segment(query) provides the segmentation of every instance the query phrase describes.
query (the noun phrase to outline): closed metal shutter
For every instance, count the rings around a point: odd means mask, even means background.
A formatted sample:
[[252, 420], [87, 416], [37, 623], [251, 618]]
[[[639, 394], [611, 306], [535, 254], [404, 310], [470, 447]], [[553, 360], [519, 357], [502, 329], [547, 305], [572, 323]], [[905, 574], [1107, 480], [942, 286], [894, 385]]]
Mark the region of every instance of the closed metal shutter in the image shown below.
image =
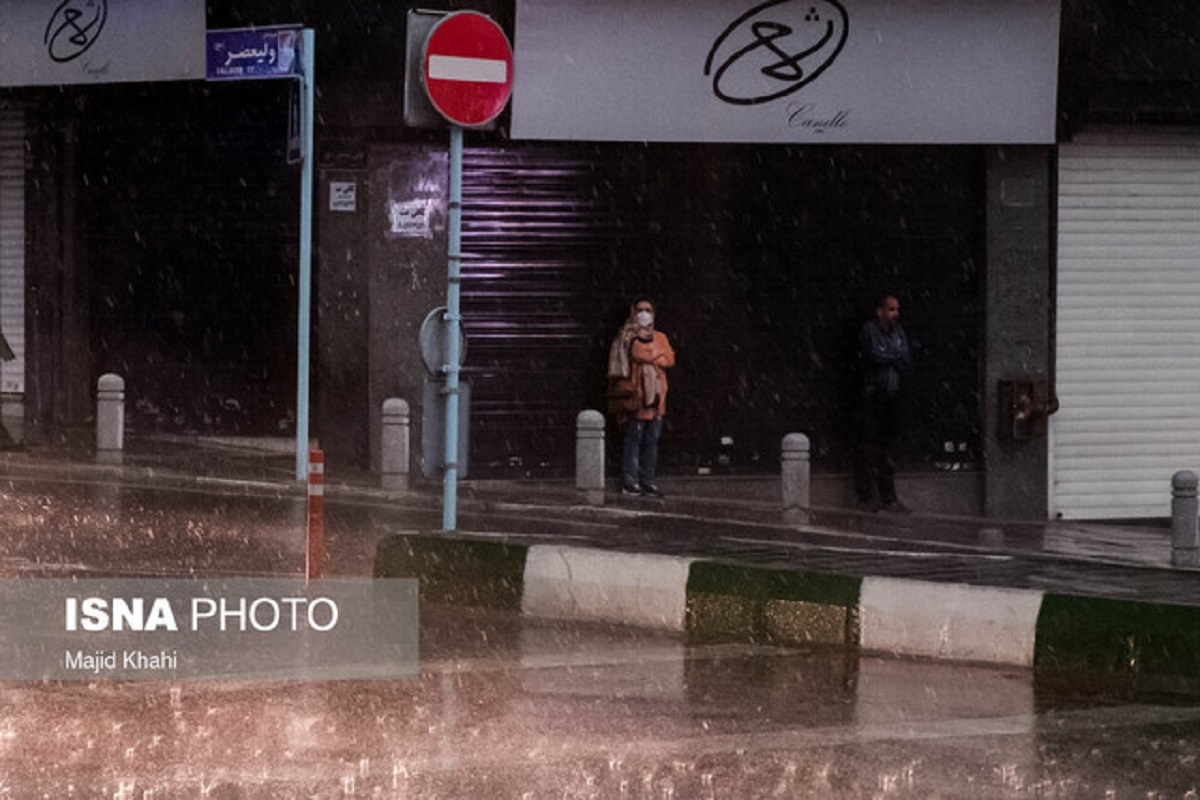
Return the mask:
[[16, 360], [0, 363], [0, 394], [24, 394], [25, 308], [24, 275], [25, 268], [24, 127], [23, 111], [18, 110], [0, 110], [0, 328], [16, 356]]
[[1057, 373], [1061, 410], [1053, 417], [1051, 514], [1076, 519], [1163, 517], [1169, 515], [1171, 474], [1180, 469], [1200, 469], [1200, 349], [1197, 339], [1200, 298], [1200, 130], [1111, 128], [1090, 130], [1059, 150]]
[[[630, 291], [611, 252], [636, 253], [641, 263], [649, 261], [647, 242], [639, 233], [621, 229], [622, 215], [599, 185], [605, 179], [623, 187], [632, 184], [644, 163], [636, 154], [621, 162], [611, 149], [528, 145], [503, 148], [469, 148], [464, 155], [463, 274], [462, 306], [470, 349], [463, 376], [472, 384], [472, 470], [477, 474], [567, 474], [574, 463], [575, 419], [580, 410], [599, 405], [588, 397], [603, 395], [606, 341], [622, 320]], [[614, 308], [620, 316], [609, 320]]]

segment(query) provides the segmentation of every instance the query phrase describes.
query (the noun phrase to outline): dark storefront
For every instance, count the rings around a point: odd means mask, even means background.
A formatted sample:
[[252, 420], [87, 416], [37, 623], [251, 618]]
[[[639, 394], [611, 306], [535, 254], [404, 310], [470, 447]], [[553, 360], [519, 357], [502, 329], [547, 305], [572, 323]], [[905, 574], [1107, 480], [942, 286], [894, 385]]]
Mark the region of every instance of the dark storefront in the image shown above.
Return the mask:
[[[1048, 216], [1047, 147], [979, 144], [832, 144], [513, 141], [507, 116], [497, 130], [467, 134], [465, 174], [463, 309], [469, 349], [463, 375], [471, 384], [470, 477], [565, 477], [572, 472], [576, 414], [603, 405], [606, 346], [635, 294], [651, 294], [679, 354], [662, 457], [671, 474], [775, 472], [781, 437], [796, 430], [812, 437], [817, 471], [842, 473], [850, 464], [857, 331], [882, 290], [899, 294], [917, 353], [909, 400], [912, 424], [899, 449], [904, 469], [969, 473], [986, 460], [1011, 470], [1036, 471], [1037, 464], [994, 457], [995, 380], [1043, 370], [1040, 347], [1006, 350], [1000, 327], [1026, 324], [1031, 339], [1047, 335]], [[126, 377], [131, 433], [294, 436], [299, 167], [286, 164], [287, 82], [228, 84], [184, 82], [29, 90], [30, 386], [26, 403], [34, 438], [87, 427], [95, 378], [111, 370]], [[209, 28], [296, 21], [316, 28], [318, 46], [318, 170], [314, 214], [313, 432], [336, 465], [377, 466], [380, 401], [402, 396], [414, 407], [414, 442], [421, 442], [423, 372], [415, 333], [420, 321], [445, 299], [446, 134], [405, 128], [401, 121], [404, 8], [362, 7], [354, 19], [332, 9], [282, 4], [254, 12], [209, 6]], [[387, 233], [387, 204], [406, 193], [433, 203], [433, 227], [423, 240], [398, 240]], [[353, 186], [357, 202], [334, 209], [329, 192], [334, 181]], [[508, 3], [485, 8], [512, 29], [514, 11]], [[1011, 187], [1020, 186], [1022, 203], [1009, 207]], [[1020, 288], [1011, 296], [998, 275]]]
[[473, 459], [480, 468], [565, 475], [571, 468], [575, 415], [583, 408], [602, 408], [607, 343], [637, 293], [647, 293], [661, 304], [660, 321], [678, 350], [663, 456], [668, 467], [682, 473], [724, 467], [740, 472], [776, 470], [780, 437], [793, 430], [810, 434], [818, 467], [837, 470], [847, 466], [851, 411], [856, 396], [856, 335], [880, 291], [898, 292], [919, 354], [911, 398], [915, 423], [901, 448], [906, 461], [918, 464], [970, 461], [978, 451], [983, 158], [974, 148], [673, 145], [519, 145], [469, 149], [465, 167], [464, 308], [471, 351], [464, 373], [473, 383]]
[[[652, 294], [679, 352], [663, 456], [670, 472], [772, 472], [783, 433], [809, 433], [818, 471], [842, 472], [849, 456], [855, 331], [881, 289], [898, 292], [918, 351], [909, 430], [900, 452], [907, 474], [965, 473], [974, 493], [968, 507], [996, 515], [1040, 516], [1046, 508], [1049, 449], [1045, 420], [1026, 438], [1014, 437], [999, 399], [1002, 381], [1027, 384], [1048, 401], [1056, 390], [1055, 291], [1057, 157], [1105, 124], [1121, 123], [1127, 147], [1169, 125], [1193, 128], [1196, 119], [1193, 9], [1177, 1], [1149, 11], [1127, 0], [1063, 0], [1060, 55], [1005, 106], [992, 95], [1018, 85], [1007, 69], [964, 76], [945, 66], [955, 54], [931, 47], [916, 54], [924, 71], [900, 88], [920, 92], [915, 108], [937, 111], [943, 88], [979, 99], [978, 111], [1003, 115], [971, 136], [951, 135], [966, 115], [942, 115], [908, 139], [876, 130], [855, 142], [936, 141], [918, 144], [833, 143], [832, 127], [804, 145], [747, 137], [744, 144], [696, 144], [696, 128], [630, 138], [570, 136], [554, 143], [518, 131], [516, 108], [492, 131], [467, 134], [464, 247], [472, 476], [563, 476], [571, 471], [576, 413], [602, 404], [604, 348], [633, 294]], [[153, 79], [126, 73], [57, 80], [26, 75], [30, 57], [0, 59], [5, 239], [7, 270], [23, 271], [23, 315], [6, 311], [5, 324], [23, 328], [23, 378], [6, 383], [5, 410], [30, 445], [90, 436], [96, 377], [111, 370], [126, 376], [130, 432], [294, 436], [299, 167], [286, 164], [287, 82], [210, 85], [172, 49], [147, 48]], [[315, 28], [318, 52], [316, 242], [312, 380], [313, 428], [335, 465], [376, 466], [381, 399], [401, 395], [414, 405], [415, 441], [420, 441], [422, 380], [415, 329], [445, 297], [446, 134], [403, 125], [405, 5], [286, 2], [192, 4], [174, 0], [138, 12], [139, 36], [151, 22], [176, 32], [180, 15], [196, 30], [294, 22]], [[386, 231], [387, 207], [397, 191], [430, 201], [435, 225], [424, 240], [396, 241]], [[935, 31], [966, 25], [981, 50], [1012, 34], [986, 25], [992, 14], [1020, 13], [1016, 6], [980, 5], [988, 14], [945, 13]], [[470, 3], [497, 18], [520, 44], [520, 8], [538, 25], [557, 15], [536, 13], [542, 0]], [[1010, 135], [1034, 93], [1057, 109], [1058, 135]], [[857, 74], [904, 75], [882, 49], [855, 72], [846, 56], [805, 102]], [[910, 107], [854, 94], [871, 81], [839, 88], [886, 129]], [[621, 124], [668, 126], [698, 119], [640, 105]], [[327, 192], [334, 180], [357, 188], [357, 206], [333, 209]], [[1038, 39], [1029, 60], [1047, 59], [1046, 26], [1032, 26], [1008, 44]], [[856, 37], [874, 12], [897, 7], [872, 1], [851, 8]], [[584, 3], [574, 10], [602, 29], [615, 17]], [[566, 65], [561, 40], [549, 36], [542, 57]], [[931, 31], [914, 17], [890, 44]], [[723, 6], [705, 3], [681, 22], [696, 26], [702, 6], [720, 23]], [[905, 5], [906, 12], [946, 12], [946, 5]], [[599, 101], [602, 118], [632, 105]], [[551, 124], [574, 116], [547, 103]], [[644, 88], [614, 80], [620, 98]], [[985, 67], [972, 46], [961, 64]], [[1059, 4], [1021, 4], [1057, 16]], [[704, 47], [681, 60], [700, 69]]]
[[[682, 474], [712, 471], [766, 472], [776, 469], [781, 436], [795, 430], [811, 435], [818, 469], [846, 469], [855, 386], [855, 338], [879, 291], [898, 292], [920, 356], [911, 395], [916, 423], [901, 446], [905, 462], [924, 466], [974, 461], [979, 452], [984, 157], [972, 147], [517, 143], [495, 133], [469, 136], [465, 168], [463, 305], [469, 344], [464, 376], [471, 384], [471, 463], [474, 476], [566, 476], [572, 468], [575, 417], [581, 409], [602, 407], [606, 344], [636, 293], [653, 295], [679, 354], [663, 456], [666, 469]], [[67, 122], [76, 175], [61, 177], [59, 202], [77, 207], [74, 279], [91, 354], [87, 382], [110, 370], [126, 377], [131, 433], [294, 435], [294, 409], [298, 168], [286, 164], [287, 88], [284, 82], [213, 84], [193, 82], [82, 87], [43, 102], [42, 113]], [[333, 262], [359, 294], [317, 282], [314, 374], [315, 430], [338, 459], [369, 465], [372, 363], [391, 348], [416, 349], [416, 341], [374, 342], [361, 318], [371, 270], [386, 269], [362, 246], [345, 260], [334, 241], [318, 242], [318, 258]], [[396, 129], [383, 135], [436, 151], [445, 147], [436, 133]], [[420, 265], [426, 283], [444, 281], [440, 266], [426, 258]], [[372, 147], [359, 130], [349, 131], [354, 148]], [[377, 199], [381, 188], [364, 183], [361, 196]]]
[[163, 432], [208, 435], [286, 435], [294, 432], [296, 285], [300, 169], [286, 164], [287, 85], [279, 82], [213, 84], [191, 83], [89, 88], [78, 96], [83, 220], [89, 245], [92, 360], [97, 374], [113, 372], [126, 377], [129, 426], [136, 433]]

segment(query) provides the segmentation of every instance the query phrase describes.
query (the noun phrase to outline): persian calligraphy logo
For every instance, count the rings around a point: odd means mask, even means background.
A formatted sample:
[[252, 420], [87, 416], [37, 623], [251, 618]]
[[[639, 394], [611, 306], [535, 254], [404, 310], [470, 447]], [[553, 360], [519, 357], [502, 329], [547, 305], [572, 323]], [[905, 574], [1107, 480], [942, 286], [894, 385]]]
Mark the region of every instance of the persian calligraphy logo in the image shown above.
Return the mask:
[[844, 47], [849, 31], [849, 19], [845, 9], [838, 0], [770, 0], [747, 11], [731, 23], [715, 41], [706, 58], [704, 74], [711, 77], [713, 93], [723, 101], [737, 105], [751, 105], [769, 102], [794, 93], [820, 76], [836, 59]]
[[69, 62], [84, 54], [95, 42], [103, 30], [107, 17], [107, 0], [64, 0], [55, 9], [47, 25], [43, 41], [52, 60], [59, 63]]

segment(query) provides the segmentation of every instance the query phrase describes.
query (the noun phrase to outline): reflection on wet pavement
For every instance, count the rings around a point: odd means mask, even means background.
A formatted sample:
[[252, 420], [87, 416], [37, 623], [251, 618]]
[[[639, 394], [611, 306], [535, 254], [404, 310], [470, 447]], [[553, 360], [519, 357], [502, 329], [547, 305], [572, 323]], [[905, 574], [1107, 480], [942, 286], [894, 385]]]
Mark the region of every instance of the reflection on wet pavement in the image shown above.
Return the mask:
[[[1095, 695], [1047, 696], [1027, 671], [859, 658], [840, 649], [794, 649], [738, 644], [689, 645], [670, 635], [607, 626], [535, 622], [507, 613], [423, 605], [420, 677], [405, 681], [312, 682], [0, 683], [0, 798], [575, 797], [1016, 797], [1136, 795], [1196, 796], [1200, 717], [1192, 696], [1171, 707]], [[83, 575], [298, 575], [303, 563], [303, 503], [292, 496], [224, 497], [188, 492], [127, 491], [95, 484], [55, 487], [51, 493], [29, 483], [10, 487], [0, 503], [0, 576], [26, 578]], [[330, 517], [331, 574], [369, 575], [376, 541], [417, 519], [373, 508], [338, 508]], [[1019, 567], [1007, 556], [967, 563], [953, 549], [938, 556], [941, 570], [997, 571]], [[935, 555], [913, 546], [886, 557], [900, 569], [932, 569]], [[796, 545], [803, 559], [840, 558], [833, 541]], [[745, 536], [723, 539], [726, 547], [752, 550], [762, 546]], [[1056, 580], [1050, 563], [1033, 580]]]
[[156, 798], [403, 797], [761, 797], [1095, 796], [1132, 787], [1182, 793], [1194, 789], [1193, 749], [1200, 741], [1200, 709], [1139, 706], [1037, 711], [1031, 676], [1025, 672], [847, 657], [845, 652], [715, 644], [692, 648], [669, 636], [613, 627], [531, 623], [513, 615], [445, 607], [424, 608], [421, 677], [410, 681], [293, 683], [237, 682], [5, 684], [0, 688], [0, 796]]

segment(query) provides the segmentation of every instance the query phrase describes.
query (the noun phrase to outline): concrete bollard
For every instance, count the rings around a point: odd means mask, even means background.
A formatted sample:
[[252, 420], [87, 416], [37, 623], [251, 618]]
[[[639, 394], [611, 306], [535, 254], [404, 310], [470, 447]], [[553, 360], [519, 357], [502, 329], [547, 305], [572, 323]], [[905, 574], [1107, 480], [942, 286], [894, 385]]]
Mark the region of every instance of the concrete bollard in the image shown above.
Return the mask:
[[122, 377], [108, 372], [99, 378], [97, 386], [96, 428], [96, 462], [107, 464], [123, 464], [124, 418], [124, 395], [125, 383]]
[[811, 520], [811, 484], [810, 441], [806, 435], [799, 433], [790, 433], [783, 438], [781, 448], [781, 481], [783, 512], [782, 516], [784, 524], [808, 524]]
[[577, 417], [576, 468], [576, 487], [586, 502], [591, 505], [604, 505], [605, 449], [605, 418], [601, 412], [594, 410], [584, 410]]
[[385, 490], [404, 491], [409, 490], [410, 446], [410, 408], [405, 400], [398, 398], [389, 398], [384, 401], [382, 408], [381, 475], [381, 485]]
[[1195, 473], [1189, 470], [1182, 470], [1175, 473], [1172, 478], [1172, 563], [1176, 566], [1200, 566], [1200, 525], [1198, 525], [1198, 485], [1200, 481]]

